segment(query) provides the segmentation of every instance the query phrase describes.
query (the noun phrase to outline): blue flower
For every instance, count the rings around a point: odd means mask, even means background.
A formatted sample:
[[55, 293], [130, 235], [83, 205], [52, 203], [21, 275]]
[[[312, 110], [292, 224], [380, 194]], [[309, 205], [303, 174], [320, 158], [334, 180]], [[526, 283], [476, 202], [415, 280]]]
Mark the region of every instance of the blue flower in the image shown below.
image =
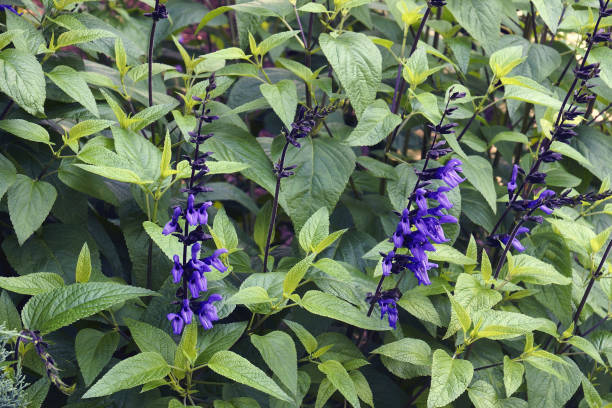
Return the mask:
[[190, 303], [188, 299], [183, 299], [180, 314], [185, 324], [191, 324], [193, 315], [192, 309], [191, 311], [190, 307]]
[[453, 207], [453, 205], [448, 199], [445, 193], [453, 189], [447, 186], [441, 186], [434, 192], [429, 190], [426, 195], [427, 198], [430, 198], [438, 201], [441, 207], [445, 209], [449, 209]]
[[201, 291], [203, 292], [207, 291], [207, 280], [204, 274], [198, 270], [194, 270], [188, 282], [188, 287], [193, 298], [198, 298]]
[[511, 196], [516, 189], [517, 187], [517, 183], [516, 183], [519, 167], [518, 165], [514, 164], [510, 181], [507, 184], [507, 188], [509, 196]]
[[395, 252], [394, 251], [390, 251], [387, 255], [384, 256], [382, 264], [382, 271], [384, 276], [387, 276], [391, 274], [392, 266], [393, 266], [392, 262], [395, 256]]
[[457, 172], [462, 172], [461, 163], [459, 159], [454, 158], [449, 160], [445, 165], [436, 169], [436, 178], [443, 180], [449, 187], [453, 188], [457, 186], [465, 180], [459, 176]]
[[444, 236], [444, 232], [438, 219], [434, 217], [427, 217], [423, 218], [415, 218], [414, 224], [420, 232], [424, 234], [434, 242], [439, 244], [450, 241]]
[[398, 319], [398, 312], [396, 303], [394, 299], [386, 298], [382, 298], [378, 300], [381, 311], [381, 319], [383, 319], [385, 314], [389, 315], [388, 316], [388, 322], [390, 327], [396, 330], [396, 326]]
[[221, 272], [225, 272], [228, 269], [219, 258], [220, 255], [228, 252], [227, 249], [222, 248], [217, 250], [210, 256], [205, 258], [204, 261], [205, 264], [213, 267]]
[[206, 225], [208, 222], [208, 215], [207, 210], [211, 205], [212, 207], [212, 203], [211, 201], [207, 201], [207, 202], [202, 203], [199, 208], [197, 213], [198, 217], [198, 221], [200, 225]]
[[182, 277], [183, 271], [182, 265], [181, 265], [180, 261], [179, 256], [175, 254], [173, 257], [174, 263], [173, 267], [171, 272], [173, 277], [173, 282], [176, 284], [180, 282]]
[[8, 5], [0, 5], [0, 9], [4, 9], [11, 12], [16, 15], [20, 16], [24, 13], [18, 13], [12, 6]]
[[200, 322], [205, 330], [210, 330], [213, 326], [212, 322], [219, 320], [218, 313], [216, 307], [212, 304], [214, 302], [222, 300], [222, 296], [218, 294], [212, 294], [206, 301], [201, 303], [199, 308], [198, 315]]
[[172, 327], [173, 332], [175, 335], [179, 335], [182, 333], [185, 323], [180, 315], [175, 313], [169, 313], [168, 315], [167, 313], [167, 318], [170, 322]]
[[187, 204], [187, 208], [185, 217], [190, 225], [194, 226], [198, 225], [199, 215], [199, 213], [195, 210], [194, 206], [194, 202], [195, 198], [193, 194], [189, 194]]
[[[517, 231], [517, 233], [511, 244], [517, 251], [522, 252], [526, 249], [525, 248], [516, 237], [517, 236], [526, 233], [530, 231], [527, 227], [520, 227]], [[508, 234], [506, 234], [499, 237], [499, 239], [506, 245], [507, 245], [510, 237]]]
[[182, 215], [182, 210], [179, 206], [175, 207], [173, 211], [173, 215], [171, 219], [164, 227], [162, 231], [163, 236], [164, 235], [168, 235], [172, 233], [178, 232], [182, 232], [182, 230], [179, 225], [178, 222], [179, 217]]

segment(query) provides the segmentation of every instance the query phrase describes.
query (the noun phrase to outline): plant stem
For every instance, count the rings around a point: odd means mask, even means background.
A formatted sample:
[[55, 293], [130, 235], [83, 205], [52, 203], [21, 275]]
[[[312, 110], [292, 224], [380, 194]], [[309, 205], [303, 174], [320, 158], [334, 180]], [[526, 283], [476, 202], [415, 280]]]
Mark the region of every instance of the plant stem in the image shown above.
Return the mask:
[[275, 222], [277, 213], [280, 190], [281, 178], [282, 180], [281, 174], [284, 168], [284, 163], [286, 155], [287, 150], [289, 145], [289, 141], [286, 141], [282, 151], [281, 156], [278, 163], [277, 173], [276, 175], [277, 179], [275, 189], [275, 194], [274, 194], [272, 211], [269, 225], [263, 261], [263, 272], [267, 272], [267, 262], [269, 254], [272, 233], [273, 233], [275, 226]]
[[[148, 100], [149, 106], [153, 105], [152, 77], [153, 57], [154, 38], [157, 22], [157, 18], [153, 15], [153, 21], [149, 38], [148, 55]], [[156, 0], [155, 3], [154, 12], [158, 11], [159, 5], [159, 0]], [[153, 132], [153, 123], [151, 126], [151, 132]], [[151, 139], [153, 139], [153, 133], [151, 133]]]
[[612, 241], [610, 241], [607, 246], [600, 263], [595, 273], [591, 277], [576, 311], [573, 318], [574, 326], [574, 334], [578, 328], [578, 321], [581, 313], [586, 303], [588, 297], [591, 291], [595, 281], [602, 273], [602, 269], [610, 252], [612, 248]]
[[3, 110], [0, 114], [0, 120], [4, 119], [4, 118], [8, 113], [12, 107], [14, 103], [14, 102], [11, 98], [10, 100], [7, 104]]

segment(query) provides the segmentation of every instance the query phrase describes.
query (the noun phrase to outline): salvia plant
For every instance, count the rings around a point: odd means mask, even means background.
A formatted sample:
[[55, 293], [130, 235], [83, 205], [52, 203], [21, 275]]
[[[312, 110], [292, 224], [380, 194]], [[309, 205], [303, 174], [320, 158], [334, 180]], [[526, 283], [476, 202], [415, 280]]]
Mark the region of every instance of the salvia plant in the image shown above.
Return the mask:
[[160, 407], [243, 408], [438, 407], [599, 408], [612, 406], [612, 135], [612, 5], [609, 0], [144, 0], [138, 1], [10, 0], [0, 6], [0, 407]]

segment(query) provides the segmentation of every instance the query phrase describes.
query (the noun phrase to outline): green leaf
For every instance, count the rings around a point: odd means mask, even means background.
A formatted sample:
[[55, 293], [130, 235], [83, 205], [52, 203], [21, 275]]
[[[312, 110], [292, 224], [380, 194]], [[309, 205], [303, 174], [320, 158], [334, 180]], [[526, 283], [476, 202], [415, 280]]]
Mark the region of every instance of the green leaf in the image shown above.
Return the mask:
[[[314, 140], [310, 138], [301, 139], [302, 148], [296, 149], [291, 146], [288, 151], [285, 162], [298, 166], [295, 170], [295, 174], [291, 177], [283, 179], [281, 184], [280, 203], [293, 222], [295, 230], [300, 230], [308, 218], [324, 205], [331, 214], [354, 169], [355, 163], [355, 155], [350, 147], [342, 144], [337, 138], [319, 137]], [[277, 154], [280, 155], [280, 148]]]
[[208, 363], [208, 367], [213, 371], [220, 375], [268, 394], [283, 401], [292, 402], [292, 399], [270, 378], [260, 369], [241, 356], [231, 351], [219, 351], [212, 356]]
[[353, 32], [345, 32], [335, 37], [328, 34], [321, 34], [319, 41], [322, 51], [330, 63], [342, 86], [345, 90], [354, 108], [358, 119], [360, 120], [365, 109], [374, 102], [382, 75], [382, 58], [378, 49], [365, 34]]
[[500, 37], [500, 26], [503, 14], [501, 2], [496, 0], [492, 0], [484, 2], [477, 0], [449, 0], [446, 7], [453, 15], [459, 24], [482, 45], [494, 43]]
[[264, 84], [260, 85], [260, 91], [268, 103], [272, 108], [276, 114], [281, 120], [287, 129], [291, 129], [291, 124], [294, 118], [298, 101], [296, 84], [291, 80], [282, 80], [275, 84]]
[[331, 245], [344, 234], [347, 230], [348, 229], [340, 229], [342, 230], [335, 231], [330, 234], [327, 236], [316, 245], [314, 249], [314, 253], [318, 254], [320, 253]]
[[251, 14], [259, 17], [261, 16], [284, 17], [293, 12], [293, 9], [290, 3], [282, 0], [255, 0], [233, 5], [232, 7], [234, 10]]
[[82, 248], [77, 261], [76, 272], [76, 282], [81, 283], [85, 283], [89, 281], [92, 272], [91, 257], [89, 249], [87, 243], [85, 242]]
[[57, 37], [56, 49], [57, 49], [71, 45], [79, 44], [94, 41], [103, 38], [115, 37], [115, 34], [105, 30], [99, 29], [79, 29], [65, 32], [61, 34]]
[[[191, 324], [187, 324], [182, 334], [181, 339], [175, 353], [173, 365], [182, 370], [186, 370], [193, 365], [197, 357], [197, 347], [198, 327], [194, 317]], [[178, 379], [182, 379], [186, 376], [184, 371], [174, 370], [174, 375], [176, 375]]]
[[107, 365], [115, 351], [119, 343], [119, 334], [115, 331], [104, 333], [90, 328], [86, 328], [79, 331], [75, 340], [75, 350], [77, 361], [84, 379], [86, 386], [90, 386], [101, 371]]
[[602, 366], [606, 365], [602, 358], [597, 350], [590, 341], [582, 337], [574, 335], [567, 340], [568, 343], [584, 352]]
[[26, 398], [29, 403], [27, 408], [40, 408], [47, 396], [51, 383], [47, 377], [42, 377], [34, 383], [29, 386], [25, 391]]
[[479, 380], [472, 383], [468, 389], [468, 395], [475, 408], [527, 408], [528, 405], [526, 401], [515, 398], [500, 399], [497, 394], [496, 389], [490, 383], [483, 380]]
[[309, 2], [311, 3], [307, 3], [297, 9], [300, 11], [308, 12], [313, 13], [323, 13], [327, 11], [326, 7], [324, 5], [314, 2]]
[[315, 405], [315, 408], [323, 408], [328, 400], [336, 392], [336, 387], [325, 377], [321, 382], [318, 389], [317, 394]]
[[[301, 305], [311, 313], [318, 315], [323, 316], [341, 321], [363, 329], [382, 331], [391, 329], [386, 322], [374, 317], [367, 317], [364, 311], [358, 309], [349, 303], [333, 295], [315, 290], [310, 290], [303, 296]], [[342, 314], [337, 312], [342, 310]]]
[[151, 238], [155, 243], [164, 253], [168, 258], [168, 259], [172, 260], [175, 254], [181, 254], [183, 250], [183, 244], [179, 242], [176, 238], [171, 235], [163, 235], [162, 232], [163, 228], [154, 223], [149, 221], [146, 221], [142, 223], [144, 229]]
[[464, 175], [475, 188], [485, 199], [495, 214], [496, 212], [497, 206], [496, 202], [497, 198], [494, 181], [493, 172], [490, 162], [485, 158], [478, 156], [468, 156], [468, 160], [463, 160], [462, 167]]
[[51, 145], [49, 138], [49, 135], [46, 129], [39, 125], [22, 119], [8, 119], [0, 121], [0, 129], [26, 140], [43, 143]]
[[514, 283], [521, 281], [534, 284], [545, 285], [553, 284], [562, 285], [569, 285], [572, 280], [556, 271], [555, 267], [532, 256], [524, 254], [520, 254], [513, 257], [512, 267], [509, 268], [507, 279]]
[[[294, 30], [290, 31], [286, 31], [273, 34], [265, 38], [258, 46], [259, 52], [261, 56], [263, 56], [273, 49], [281, 45], [290, 39], [296, 36], [296, 34], [300, 31]], [[278, 104], [278, 101], [275, 102]]]
[[207, 165], [209, 169], [208, 175], [222, 174], [226, 174], [240, 172], [250, 167], [248, 164], [244, 163], [228, 161], [208, 161]]
[[511, 359], [507, 356], [504, 356], [503, 363], [503, 377], [506, 394], [507, 397], [509, 397], [519, 388], [523, 381], [523, 376], [525, 369], [522, 363]]
[[372, 173], [375, 177], [384, 178], [392, 180], [396, 178], [394, 167], [380, 161], [375, 158], [367, 156], [358, 156], [357, 159], [357, 163], [365, 168]]
[[74, 142], [79, 140], [80, 138], [95, 134], [107, 128], [116, 122], [105, 120], [86, 120], [79, 123], [72, 127], [68, 133], [69, 138], [68, 143]]
[[[565, 364], [553, 362], [552, 367], [554, 371], [558, 376], [537, 369], [528, 364], [526, 367], [527, 394], [530, 406], [545, 408], [553, 408], [564, 407], [576, 391], [580, 384], [583, 376], [580, 370], [571, 359], [564, 357]], [[566, 379], [564, 380], [560, 379], [559, 377]]]
[[79, 72], [68, 66], [62, 65], [58, 65], [50, 72], [45, 74], [63, 91], [69, 96], [83, 106], [95, 116], [99, 118], [99, 113], [95, 99], [85, 79], [81, 76]]
[[431, 365], [432, 352], [428, 344], [421, 340], [409, 338], [405, 338], [394, 342], [388, 343], [375, 349], [370, 353], [384, 355], [395, 360], [417, 365], [422, 365], [427, 366]]
[[325, 273], [335, 278], [340, 281], [350, 281], [352, 276], [350, 272], [340, 263], [332, 259], [326, 258], [322, 258], [312, 265]]
[[0, 90], [6, 94], [12, 99], [21, 107], [29, 113], [36, 116], [44, 114], [44, 109], [43, 105], [46, 98], [45, 81], [44, 74], [41, 65], [34, 56], [24, 51], [13, 49], [6, 49], [0, 53]]
[[314, 249], [329, 233], [329, 212], [326, 207], [322, 207], [314, 213], [305, 223], [299, 233], [299, 243], [301, 247], [307, 254], [314, 250]]
[[18, 312], [9, 295], [6, 291], [0, 291], [0, 321], [3, 322], [5, 329], [12, 330], [21, 331], [22, 327], [21, 319]]
[[585, 400], [589, 408], [599, 408], [603, 406], [603, 401], [601, 397], [589, 379], [585, 376], [583, 376], [582, 381], [582, 386]]
[[57, 191], [52, 185], [46, 182], [32, 179], [24, 175], [18, 174], [14, 182], [8, 191], [8, 204], [10, 219], [18, 239], [20, 246], [40, 227], [52, 208], [57, 196]]
[[318, 348], [318, 343], [315, 337], [299, 323], [288, 320], [282, 320], [293, 332], [298, 338], [304, 347], [307, 353], [311, 354]]
[[311, 69], [300, 63], [296, 61], [280, 57], [275, 60], [298, 77], [306, 82], [310, 82], [315, 76]]
[[482, 338], [489, 338], [495, 340], [509, 339], [521, 336], [536, 330], [546, 328], [547, 319], [541, 319], [528, 316], [520, 313], [495, 310], [480, 310], [473, 314], [473, 320], [480, 323], [480, 327], [477, 335]]
[[584, 167], [588, 169], [592, 169], [593, 167], [590, 161], [586, 158], [579, 152], [569, 145], [558, 141], [553, 141], [550, 147], [550, 150], [559, 153], [572, 159], [576, 161]]
[[564, 6], [561, 0], [532, 0], [533, 4], [536, 8], [541, 17], [544, 21], [552, 33], [555, 34], [557, 31], [558, 26], [560, 21]]
[[552, 108], [558, 111], [561, 107], [561, 101], [542, 92], [536, 90], [514, 85], [508, 85], [504, 86], [505, 92], [504, 97], [507, 99], [512, 99]]
[[207, 363], [212, 356], [218, 351], [227, 350], [236, 342], [240, 339], [247, 325], [247, 322], [233, 322], [235, 323], [221, 324], [215, 324], [212, 329], [204, 331], [205, 332], [199, 334], [198, 339], [197, 349], [201, 351], [196, 360], [196, 365]]
[[442, 326], [442, 322], [438, 312], [429, 298], [423, 295], [416, 293], [406, 293], [407, 296], [402, 296], [397, 304], [409, 313], [411, 314], [419, 319], [429, 322], [437, 326]]
[[274, 299], [270, 298], [267, 292], [264, 288], [257, 286], [250, 286], [248, 287], [242, 288], [236, 293], [226, 300], [226, 303], [231, 304], [242, 304], [249, 305], [263, 303], [271, 303]]
[[[471, 317], [477, 311], [489, 309], [502, 300], [502, 295], [498, 292], [487, 287], [483, 282], [479, 280], [477, 275], [463, 273], [458, 276], [456, 285], [455, 286], [454, 297], [458, 304], [460, 304]], [[456, 332], [461, 326], [458, 316], [452, 314], [448, 329], [444, 337], [447, 338]], [[478, 320], [474, 318], [475, 326], [477, 325]]]
[[297, 355], [294, 342], [288, 334], [280, 331], [273, 331], [264, 336], [252, 335], [250, 340], [258, 350], [266, 363], [285, 386], [291, 391], [293, 395], [297, 395], [298, 388], [297, 361]]
[[25, 327], [32, 330], [39, 330], [44, 333], [48, 333], [122, 302], [139, 297], [155, 295], [155, 293], [147, 289], [114, 283], [87, 282], [89, 283], [78, 283], [58, 288], [32, 297], [24, 307], [21, 314]]
[[231, 252], [238, 247], [238, 237], [234, 226], [227, 215], [224, 208], [222, 208], [217, 211], [212, 229], [213, 237], [218, 248], [224, 248]]
[[387, 184], [387, 194], [394, 210], [400, 212], [407, 206], [408, 198], [412, 192], [417, 181], [417, 177], [413, 168], [410, 164], [402, 163], [397, 166], [394, 169], [396, 175], [394, 180], [390, 180]]
[[15, 181], [17, 172], [15, 167], [11, 161], [1, 154], [0, 155], [0, 198], [1, 200], [8, 189]]
[[466, 256], [454, 248], [449, 245], [441, 244], [434, 244], [436, 251], [432, 252], [428, 254], [429, 258], [434, 261], [447, 262], [458, 265], [475, 265], [477, 262], [473, 259]]
[[341, 393], [354, 408], [359, 408], [360, 406], [356, 388], [351, 378], [346, 370], [341, 363], [335, 360], [328, 360], [323, 363], [318, 365], [318, 369], [325, 374], [327, 378], [335, 388], [337, 388]]
[[283, 291], [284, 295], [288, 296], [292, 294], [298, 286], [308, 269], [311, 265], [314, 258], [315, 254], [311, 254], [300, 261], [293, 266], [287, 273], [283, 282]]
[[177, 346], [175, 342], [166, 331], [153, 326], [147, 323], [127, 318], [125, 322], [130, 332], [132, 338], [142, 353], [143, 352], [152, 352], [160, 354], [169, 364], [173, 363], [174, 361]]
[[[470, 316], [463, 306], [456, 300], [454, 296], [447, 291], [447, 294], [450, 301], [453, 313], [453, 316], [456, 316], [459, 322], [464, 333], [467, 334], [472, 324], [472, 320], [471, 320]], [[450, 329], [449, 325], [449, 330], [445, 336], [445, 338], [449, 337]]]
[[195, 31], [196, 34], [211, 21], [215, 18], [219, 16], [227, 11], [231, 11], [233, 7], [226, 6], [222, 6], [208, 12], [202, 19], [199, 23]]
[[62, 277], [56, 273], [42, 272], [38, 272], [16, 277], [0, 277], [0, 287], [9, 291], [26, 295], [35, 295], [44, 293], [60, 287], [64, 286], [64, 281]]
[[90, 398], [99, 397], [112, 394], [118, 391], [135, 387], [151, 381], [162, 379], [170, 373], [170, 367], [159, 353], [145, 352], [136, 355], [123, 360], [113, 367], [92, 387], [84, 394], [82, 398]]
[[472, 379], [474, 372], [473, 366], [469, 361], [450, 357], [445, 351], [438, 349], [433, 354], [431, 381], [431, 387], [427, 401], [427, 407], [430, 408], [442, 407], [450, 403], [460, 396], [466, 389]]
[[521, 64], [524, 60], [522, 56], [523, 52], [523, 46], [511, 46], [498, 50], [491, 55], [489, 62], [490, 67], [497, 78], [502, 78], [506, 76], [517, 66]]
[[83, 170], [109, 179], [127, 183], [136, 184], [148, 184], [152, 183], [152, 180], [144, 180], [139, 177], [136, 173], [128, 169], [104, 166], [99, 166], [83, 164], [74, 164], [74, 166], [78, 167]]
[[360, 371], [354, 370], [348, 373], [353, 382], [355, 386], [356, 391], [359, 398], [361, 400], [367, 404], [371, 407], [374, 407], [374, 404], [372, 391], [368, 382], [364, 375]]
[[513, 131], [502, 131], [504, 132], [497, 133], [489, 143], [489, 146], [492, 146], [500, 142], [509, 142], [525, 144], [529, 143], [527, 136], [521, 133]]
[[131, 118], [133, 122], [129, 127], [130, 130], [137, 131], [143, 129], [150, 124], [157, 121], [166, 115], [175, 108], [178, 102], [173, 103], [154, 105], [146, 108], [140, 111], [135, 115]]
[[397, 115], [392, 113], [385, 101], [378, 99], [366, 107], [356, 127], [343, 142], [351, 146], [371, 146], [375, 145], [385, 138], [389, 134], [402, 122], [401, 118]]

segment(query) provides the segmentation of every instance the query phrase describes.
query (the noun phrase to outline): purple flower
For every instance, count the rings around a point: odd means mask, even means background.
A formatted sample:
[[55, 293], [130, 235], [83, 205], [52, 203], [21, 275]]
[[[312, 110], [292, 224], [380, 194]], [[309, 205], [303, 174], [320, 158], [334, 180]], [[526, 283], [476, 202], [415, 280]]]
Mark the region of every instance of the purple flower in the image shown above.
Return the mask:
[[180, 314], [185, 324], [191, 324], [193, 315], [192, 309], [191, 311], [189, 301], [188, 299], [183, 299]]
[[418, 210], [417, 215], [421, 216], [427, 213], [427, 208], [428, 210], [427, 203], [426, 195], [427, 191], [423, 188], [419, 188], [415, 190], [414, 198], [416, 205], [417, 203]]
[[[516, 235], [511, 244], [517, 251], [522, 252], [526, 249], [525, 248], [516, 237], [516, 236], [529, 232], [529, 229], [525, 227], [520, 227], [518, 230]], [[507, 234], [500, 236], [500, 240], [506, 245], [507, 245], [510, 237], [508, 234]]]
[[517, 164], [514, 164], [510, 181], [507, 183], [508, 195], [511, 196], [516, 189], [517, 187], [517, 183], [516, 183], [519, 167]]
[[178, 206], [174, 208], [172, 217], [170, 221], [165, 225], [162, 231], [163, 236], [164, 235], [168, 235], [177, 231], [182, 232], [182, 230], [179, 225], [178, 222], [179, 217], [182, 215], [182, 209]]
[[198, 298], [201, 291], [203, 292], [207, 291], [207, 280], [204, 274], [198, 270], [194, 270], [188, 282], [188, 287], [190, 291], [193, 298]]
[[434, 217], [429, 217], [421, 218], [417, 217], [414, 222], [414, 224], [420, 232], [424, 234], [434, 242], [439, 244], [450, 241], [444, 236], [444, 232], [442, 228], [438, 219]]
[[441, 186], [434, 192], [428, 192], [427, 197], [438, 201], [441, 207], [445, 209], [449, 209], [453, 207], [453, 204], [449, 200], [445, 193], [453, 189], [447, 186]]
[[382, 263], [382, 271], [384, 276], [387, 276], [391, 274], [392, 266], [392, 262], [395, 256], [395, 252], [394, 251], [390, 251], [387, 255], [384, 256]]
[[219, 258], [220, 255], [228, 252], [227, 249], [221, 248], [222, 249], [218, 249], [210, 256], [205, 258], [204, 261], [205, 264], [213, 267], [221, 272], [225, 272], [228, 269]]
[[167, 313], [167, 318], [170, 322], [172, 327], [173, 332], [175, 335], [179, 335], [182, 333], [184, 325], [185, 324], [182, 318], [179, 314], [173, 313], [169, 313], [168, 315]]
[[18, 13], [12, 6], [8, 5], [2, 5], [4, 4], [0, 5], [0, 9], [4, 9], [11, 12], [16, 15], [20, 16], [24, 13]]
[[200, 322], [205, 330], [210, 330], [213, 326], [212, 322], [219, 320], [218, 313], [216, 307], [212, 304], [214, 302], [222, 300], [222, 296], [218, 294], [212, 294], [206, 301], [201, 303], [198, 315]]
[[404, 209], [401, 216], [400, 223], [397, 225], [400, 227], [403, 234], [407, 234], [411, 231], [410, 224], [410, 213], [408, 209]]
[[194, 202], [195, 198], [193, 194], [189, 194], [187, 204], [187, 209], [185, 218], [186, 218], [190, 225], [194, 226], [198, 225], [199, 214], [198, 213], [194, 208]]
[[392, 240], [394, 244], [397, 248], [403, 247], [404, 239], [403, 229], [401, 225], [399, 223], [392, 237]]
[[201, 204], [198, 210], [198, 221], [200, 225], [206, 225], [208, 222], [208, 215], [207, 210], [211, 205], [212, 207], [212, 201], [208, 201]]
[[183, 272], [183, 268], [180, 262], [179, 256], [175, 254], [173, 257], [174, 263], [173, 267], [171, 272], [173, 277], [173, 281], [175, 284], [180, 282], [182, 277]]
[[410, 269], [413, 273], [417, 279], [419, 285], [429, 285], [431, 284], [430, 280], [428, 276], [428, 271], [433, 268], [437, 268], [439, 264], [431, 263], [426, 259], [420, 261], [413, 257], [409, 257], [411, 262], [407, 264], [408, 269]]
[[453, 188], [465, 180], [459, 176], [457, 172], [462, 172], [461, 166], [462, 162], [458, 159], [454, 158], [449, 160], [445, 165], [436, 169], [436, 174], [437, 178], [443, 180], [449, 187]]
[[378, 302], [381, 309], [381, 319], [383, 319], [385, 314], [389, 315], [388, 316], [388, 322], [390, 327], [396, 330], [396, 326], [398, 319], [398, 312], [395, 300], [388, 298], [382, 298], [378, 300]]

